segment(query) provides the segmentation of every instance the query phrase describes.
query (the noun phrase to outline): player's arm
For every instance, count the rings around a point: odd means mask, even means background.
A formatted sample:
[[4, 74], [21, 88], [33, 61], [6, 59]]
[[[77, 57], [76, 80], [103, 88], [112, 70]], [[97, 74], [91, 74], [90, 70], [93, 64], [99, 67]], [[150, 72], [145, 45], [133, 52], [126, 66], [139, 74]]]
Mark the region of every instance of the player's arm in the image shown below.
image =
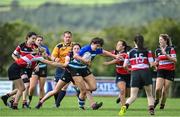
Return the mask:
[[86, 60], [77, 54], [76, 54], [72, 57], [84, 63], [85, 64], [90, 65], [91, 63], [91, 61], [90, 60]]
[[125, 59], [119, 54], [116, 55], [111, 53], [111, 52], [104, 50], [103, 51], [103, 55], [115, 58], [116, 59]]
[[113, 59], [113, 60], [102, 63], [105, 65], [109, 65], [116, 64], [117, 63], [117, 59]]
[[53, 66], [58, 67], [64, 68], [64, 65], [63, 64], [52, 61], [51, 61], [44, 59], [39, 60], [43, 63], [48, 64]]
[[20, 54], [19, 56], [20, 50], [20, 46], [17, 46], [13, 53], [12, 52], [12, 57], [15, 61], [20, 58]]
[[53, 51], [51, 55], [51, 60], [57, 62], [59, 62], [58, 53], [59, 48], [56, 46], [53, 50]]
[[70, 57], [68, 56], [66, 56], [65, 59], [65, 63], [62, 65], [65, 67], [67, 67], [70, 61]]
[[13, 54], [12, 53], [12, 58], [16, 61], [19, 57]]

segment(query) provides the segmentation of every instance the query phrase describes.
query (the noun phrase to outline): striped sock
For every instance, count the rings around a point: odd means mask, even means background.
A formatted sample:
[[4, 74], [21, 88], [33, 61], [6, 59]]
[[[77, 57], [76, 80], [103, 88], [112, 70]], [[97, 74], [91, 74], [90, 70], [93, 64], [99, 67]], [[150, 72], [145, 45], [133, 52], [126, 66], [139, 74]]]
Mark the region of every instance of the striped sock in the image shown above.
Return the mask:
[[78, 98], [79, 106], [80, 107], [84, 107], [85, 103], [85, 100]]

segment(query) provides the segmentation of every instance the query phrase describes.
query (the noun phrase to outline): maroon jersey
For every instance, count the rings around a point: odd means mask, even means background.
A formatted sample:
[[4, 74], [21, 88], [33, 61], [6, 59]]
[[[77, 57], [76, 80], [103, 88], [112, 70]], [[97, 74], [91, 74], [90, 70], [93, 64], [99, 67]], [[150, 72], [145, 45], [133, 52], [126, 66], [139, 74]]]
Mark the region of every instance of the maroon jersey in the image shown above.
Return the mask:
[[121, 53], [115, 50], [112, 52], [112, 53], [116, 55], [119, 54], [120, 54], [120, 56], [124, 57], [120, 59], [119, 59], [116, 64], [116, 73], [121, 74], [129, 74], [129, 73], [124, 67], [123, 69], [123, 65], [126, 55], [127, 57], [127, 53], [123, 52], [121, 52]]
[[152, 52], [147, 50], [145, 50], [141, 51], [136, 48], [134, 48], [130, 50], [127, 55], [125, 59], [125, 62], [123, 63], [127, 64], [130, 63], [131, 67], [131, 69], [132, 71], [145, 69], [149, 68], [149, 63], [154, 61], [153, 58]]
[[20, 58], [15, 61], [20, 67], [25, 68], [29, 68], [34, 69], [36, 67], [37, 63], [37, 61], [43, 60], [44, 58], [40, 56], [37, 55], [35, 56], [31, 54], [28, 54]]
[[[170, 61], [167, 57], [167, 56], [162, 54], [161, 48], [157, 48], [155, 52], [156, 61], [158, 62], [158, 69], [171, 70], [175, 70], [175, 66], [174, 62]], [[169, 46], [165, 48], [166, 53], [170, 56], [174, 58], [176, 58], [176, 53], [173, 47], [171, 47]]]
[[31, 54], [32, 53], [34, 48], [37, 48], [37, 45], [33, 44], [31, 47], [27, 46], [26, 42], [23, 43], [17, 46], [13, 53], [15, 55], [19, 57], [26, 56], [24, 55]]

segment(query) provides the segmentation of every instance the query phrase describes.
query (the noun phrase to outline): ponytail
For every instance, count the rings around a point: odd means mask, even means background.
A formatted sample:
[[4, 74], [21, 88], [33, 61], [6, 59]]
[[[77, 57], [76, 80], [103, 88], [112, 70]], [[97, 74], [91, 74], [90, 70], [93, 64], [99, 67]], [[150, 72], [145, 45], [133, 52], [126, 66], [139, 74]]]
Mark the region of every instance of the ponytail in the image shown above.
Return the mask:
[[141, 35], [139, 34], [135, 36], [134, 41], [137, 45], [139, 51], [140, 50], [144, 50], [144, 37]]

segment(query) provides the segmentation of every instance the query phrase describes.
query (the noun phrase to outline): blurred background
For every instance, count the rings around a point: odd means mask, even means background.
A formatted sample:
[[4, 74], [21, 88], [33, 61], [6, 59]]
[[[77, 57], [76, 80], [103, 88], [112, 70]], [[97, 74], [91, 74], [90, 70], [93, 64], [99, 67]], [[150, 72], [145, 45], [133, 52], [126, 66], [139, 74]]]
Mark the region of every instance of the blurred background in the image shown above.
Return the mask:
[[[145, 46], [154, 51], [158, 45], [158, 40], [159, 34], [163, 33], [167, 33], [171, 38], [177, 52], [177, 57], [179, 61], [180, 55], [178, 51], [180, 48], [180, 43], [177, 42], [180, 40], [180, 0], [0, 0], [0, 69], [0, 77], [7, 77], [7, 69], [9, 65], [13, 62], [11, 55], [17, 45], [24, 41], [27, 33], [33, 31], [45, 37], [45, 43], [49, 48], [52, 52], [52, 50], [56, 44], [62, 41], [61, 36], [64, 31], [68, 30], [72, 31], [73, 35], [73, 41], [79, 42], [83, 45], [89, 43], [89, 40], [96, 36], [104, 38], [105, 42], [104, 48], [108, 50], [116, 49], [114, 48], [118, 40], [123, 39], [127, 41], [130, 46], [133, 46], [133, 38], [137, 33], [141, 33], [145, 38]], [[103, 66], [101, 62], [106, 61], [107, 58], [97, 57], [94, 62], [92, 66], [93, 73], [97, 76], [114, 76], [114, 66]], [[176, 77], [179, 78], [180, 76], [180, 72], [178, 72], [180, 69], [178, 60], [176, 68]], [[54, 68], [49, 66], [49, 74], [50, 76], [54, 75]], [[177, 90], [180, 89], [180, 87], [176, 86]]]

